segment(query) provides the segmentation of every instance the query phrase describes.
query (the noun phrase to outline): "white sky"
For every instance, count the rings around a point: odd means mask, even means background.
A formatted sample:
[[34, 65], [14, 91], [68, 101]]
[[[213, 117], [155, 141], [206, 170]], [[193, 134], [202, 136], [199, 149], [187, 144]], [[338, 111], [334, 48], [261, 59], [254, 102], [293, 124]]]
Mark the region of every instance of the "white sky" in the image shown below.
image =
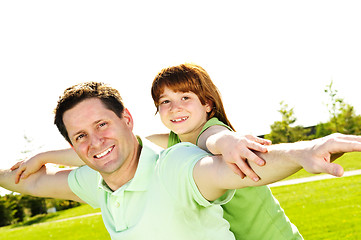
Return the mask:
[[[0, 101], [1, 151], [0, 167], [10, 166], [21, 156], [20, 151], [42, 146], [41, 150], [60, 148], [67, 146], [53, 124], [52, 111], [60, 94], [68, 87], [79, 82], [93, 80], [109, 83], [120, 91], [135, 120], [136, 132], [145, 135], [166, 131], [155, 112], [150, 93], [151, 82], [161, 68], [185, 62], [194, 62], [205, 68], [221, 91], [229, 118], [238, 131], [257, 135], [268, 133], [273, 122], [280, 119], [279, 103], [283, 100], [294, 108], [299, 125], [312, 125], [329, 119], [325, 103], [327, 96], [323, 91], [326, 85], [332, 80], [341, 97], [356, 108], [357, 113], [361, 114], [361, 102], [359, 97], [361, 74], [361, 3], [357, 1], [238, 1], [157, 1], [39, 1], [0, 1], [0, 72], [1, 88]], [[33, 139], [33, 147], [25, 144], [24, 134]]]

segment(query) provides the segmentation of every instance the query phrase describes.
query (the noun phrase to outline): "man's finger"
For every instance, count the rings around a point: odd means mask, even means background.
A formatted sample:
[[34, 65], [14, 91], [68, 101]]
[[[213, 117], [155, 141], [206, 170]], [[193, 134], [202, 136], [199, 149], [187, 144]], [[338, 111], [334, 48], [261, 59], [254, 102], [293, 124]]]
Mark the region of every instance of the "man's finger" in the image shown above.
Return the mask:
[[334, 163], [332, 163], [324, 162], [324, 163], [321, 167], [321, 172], [327, 173], [334, 176], [339, 177], [343, 176], [344, 170], [342, 166], [338, 164]]
[[355, 138], [358, 136], [345, 136], [347, 137], [336, 138], [332, 138], [327, 140], [329, 144], [330, 145], [326, 147], [328, 148], [330, 153], [332, 154], [339, 153], [343, 153], [357, 151], [361, 151], [361, 141], [358, 141], [359, 138]]

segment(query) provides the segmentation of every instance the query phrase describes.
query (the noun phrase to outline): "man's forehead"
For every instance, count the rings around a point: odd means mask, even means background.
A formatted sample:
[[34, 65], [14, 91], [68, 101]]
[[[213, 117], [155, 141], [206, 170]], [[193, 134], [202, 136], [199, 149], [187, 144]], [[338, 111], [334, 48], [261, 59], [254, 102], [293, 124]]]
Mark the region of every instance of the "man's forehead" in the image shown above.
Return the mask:
[[78, 128], [86, 125], [89, 124], [100, 121], [106, 114], [109, 110], [105, 108], [106, 107], [102, 104], [101, 100], [97, 99], [93, 98], [95, 99], [88, 99], [84, 100], [76, 105], [72, 108], [64, 112], [63, 118], [66, 128], [69, 130], [68, 128], [74, 127]]

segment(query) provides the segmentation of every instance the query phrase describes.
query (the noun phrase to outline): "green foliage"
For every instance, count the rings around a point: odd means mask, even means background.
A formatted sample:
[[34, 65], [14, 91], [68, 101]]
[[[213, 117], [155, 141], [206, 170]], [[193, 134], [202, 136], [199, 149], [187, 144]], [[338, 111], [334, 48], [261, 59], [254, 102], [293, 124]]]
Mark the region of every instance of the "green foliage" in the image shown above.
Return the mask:
[[316, 138], [325, 136], [329, 134], [337, 132], [347, 134], [357, 134], [355, 135], [361, 134], [361, 116], [357, 115], [356, 114], [353, 107], [345, 102], [343, 98], [341, 98], [337, 95], [338, 91], [333, 88], [333, 81], [328, 85], [324, 91], [329, 95], [329, 103], [327, 104], [328, 110], [330, 114], [330, 119], [327, 123], [323, 123], [319, 124], [316, 128], [316, 133], [314, 137]]
[[6, 200], [1, 198], [0, 201], [0, 226], [5, 226], [10, 224], [12, 219], [11, 214], [11, 212], [7, 206], [8, 205]]
[[25, 215], [24, 210], [24, 206], [21, 195], [9, 194], [4, 197], [4, 199], [7, 201], [8, 207], [11, 212], [12, 223], [16, 223], [21, 222], [24, 220]]
[[21, 222], [23, 221], [25, 216], [23, 203], [20, 195], [9, 194], [5, 196], [0, 198], [0, 226], [3, 226], [16, 223]]
[[68, 209], [73, 208], [81, 205], [79, 204], [81, 203], [70, 200], [52, 199], [47, 199], [47, 206], [48, 208], [55, 207], [57, 211], [65, 210]]
[[24, 195], [22, 199], [24, 201], [24, 205], [28, 208], [29, 208], [31, 212], [31, 216], [34, 216], [39, 214], [43, 214], [47, 213], [47, 210], [45, 198], [40, 198], [27, 195]]
[[282, 108], [278, 111], [281, 113], [282, 119], [281, 121], [275, 121], [271, 126], [271, 133], [266, 135], [265, 138], [269, 139], [274, 143], [278, 143], [295, 142], [301, 140], [307, 140], [311, 129], [306, 129], [302, 126], [298, 126], [292, 127], [291, 125], [295, 123], [297, 119], [294, 115], [294, 111], [293, 108], [289, 108], [289, 106], [282, 101], [280, 104]]
[[[42, 219], [46, 219], [50, 216], [47, 216], [47, 209], [50, 208], [55, 207], [57, 211], [68, 209], [80, 206], [80, 203], [74, 201], [68, 200], [52, 199], [40, 198], [27, 195], [13, 194], [8, 194], [0, 198], [0, 226], [4, 226], [12, 224], [31, 224], [38, 221]], [[32, 219], [34, 220], [29, 220], [30, 217], [38, 216]]]
[[297, 120], [294, 114], [293, 108], [289, 108], [288, 105], [283, 102], [280, 103], [281, 107], [279, 111], [282, 117], [282, 121], [275, 121], [271, 126], [271, 130], [270, 134], [265, 135], [265, 138], [272, 140], [273, 143], [277, 143], [294, 142], [302, 140], [307, 140], [322, 137], [337, 132], [347, 134], [361, 135], [361, 116], [355, 113], [354, 107], [344, 101], [344, 99], [338, 96], [338, 91], [333, 88], [333, 83], [332, 81], [323, 91], [329, 95], [329, 101], [326, 105], [330, 115], [329, 121], [325, 123], [321, 123], [314, 127], [308, 128], [301, 126], [293, 126]]

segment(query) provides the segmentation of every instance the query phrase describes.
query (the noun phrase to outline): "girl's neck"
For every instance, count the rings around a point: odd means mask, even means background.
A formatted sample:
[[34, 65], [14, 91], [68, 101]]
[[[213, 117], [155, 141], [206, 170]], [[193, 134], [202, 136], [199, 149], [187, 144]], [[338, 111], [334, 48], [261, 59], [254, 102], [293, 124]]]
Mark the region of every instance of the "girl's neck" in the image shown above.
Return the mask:
[[193, 131], [189, 133], [183, 134], [179, 134], [178, 136], [182, 143], [183, 142], [189, 142], [196, 145], [197, 140], [200, 133], [203, 127], [203, 124], [201, 128], [196, 130], [197, 131]]

